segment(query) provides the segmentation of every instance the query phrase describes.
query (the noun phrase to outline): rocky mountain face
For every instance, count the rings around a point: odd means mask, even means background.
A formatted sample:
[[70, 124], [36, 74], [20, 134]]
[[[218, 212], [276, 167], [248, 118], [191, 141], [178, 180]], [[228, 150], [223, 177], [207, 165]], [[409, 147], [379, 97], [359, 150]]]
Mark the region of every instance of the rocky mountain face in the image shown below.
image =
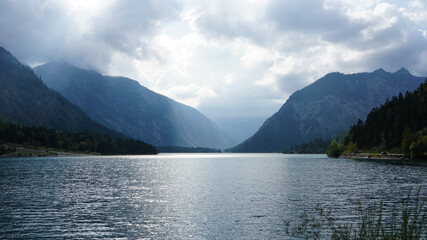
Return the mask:
[[36, 76], [31, 68], [22, 64], [11, 54], [5, 49], [0, 46], [0, 120], [5, 121], [19, 123], [32, 126], [41, 126], [69, 132], [78, 132], [84, 130], [89, 130], [104, 134], [109, 134], [115, 136], [121, 136], [121, 135], [93, 121], [80, 109], [67, 100], [60, 94], [50, 89]]
[[143, 140], [156, 146], [173, 146], [223, 148], [233, 146], [233, 140], [224, 133], [211, 121], [197, 110], [154, 92], [140, 85], [137, 81], [123, 77], [115, 77], [105, 76], [93, 71], [81, 69], [64, 62], [53, 62], [35, 68], [34, 71], [40, 76], [47, 86], [59, 92], [76, 105], [83, 109], [86, 114], [99, 123], [129, 136]]
[[242, 143], [232, 148], [232, 152], [279, 152], [294, 145], [304, 143], [321, 137], [325, 138], [346, 130], [360, 119], [364, 120], [371, 109], [384, 103], [387, 99], [397, 95], [401, 92], [412, 91], [423, 82], [424, 78], [411, 75], [406, 69], [403, 68], [393, 74], [380, 69], [370, 73], [345, 74], [337, 73], [330, 73], [308, 86], [292, 94], [279, 111], [265, 121], [258, 131], [251, 137]]

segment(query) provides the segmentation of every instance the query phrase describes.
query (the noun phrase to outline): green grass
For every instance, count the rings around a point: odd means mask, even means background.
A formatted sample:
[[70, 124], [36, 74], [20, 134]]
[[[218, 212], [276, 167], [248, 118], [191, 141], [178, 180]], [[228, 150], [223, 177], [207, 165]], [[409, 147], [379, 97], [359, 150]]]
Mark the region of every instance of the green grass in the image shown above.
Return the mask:
[[344, 240], [410, 240], [427, 239], [427, 230], [426, 232], [427, 217], [426, 213], [427, 209], [425, 199], [421, 200], [420, 195], [421, 188], [419, 188], [412, 197], [412, 189], [409, 189], [407, 195], [402, 201], [400, 206], [395, 207], [390, 215], [385, 216], [382, 202], [375, 204], [369, 208], [363, 208], [360, 200], [356, 223], [337, 223], [336, 219], [332, 216], [332, 210], [327, 210], [317, 207], [315, 213], [311, 214], [303, 213], [296, 222], [285, 221], [286, 234], [293, 239], [321, 239]]

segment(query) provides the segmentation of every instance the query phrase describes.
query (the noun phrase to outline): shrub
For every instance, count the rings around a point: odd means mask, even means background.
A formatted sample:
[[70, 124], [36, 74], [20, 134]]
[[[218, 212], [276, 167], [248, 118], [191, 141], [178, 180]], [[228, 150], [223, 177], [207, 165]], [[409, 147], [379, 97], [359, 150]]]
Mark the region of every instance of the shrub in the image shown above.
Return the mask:
[[427, 152], [427, 136], [419, 136], [417, 142], [412, 142], [409, 148], [411, 156], [411, 158], [425, 158], [425, 156]]
[[340, 141], [339, 143], [335, 140], [333, 140], [330, 145], [327, 151], [327, 155], [328, 157], [332, 157], [336, 158], [340, 156], [344, 151], [345, 150], [344, 147]]

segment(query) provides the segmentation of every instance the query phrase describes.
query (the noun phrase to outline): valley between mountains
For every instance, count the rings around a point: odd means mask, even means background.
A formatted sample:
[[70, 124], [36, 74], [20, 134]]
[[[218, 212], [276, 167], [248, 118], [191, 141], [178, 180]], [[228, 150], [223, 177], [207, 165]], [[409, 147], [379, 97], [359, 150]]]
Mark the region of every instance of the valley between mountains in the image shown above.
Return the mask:
[[263, 123], [255, 134], [241, 143], [237, 143], [209, 119], [197, 110], [153, 91], [141, 85], [137, 81], [124, 77], [106, 76], [94, 71], [76, 67], [66, 62], [51, 62], [32, 69], [23, 64], [4, 48], [0, 48], [0, 120], [29, 126], [43, 127], [68, 132], [78, 132], [87, 130], [116, 137], [128, 137], [140, 140], [157, 147], [177, 147], [221, 149], [232, 152], [281, 152], [291, 146], [312, 141], [319, 138], [327, 138], [347, 130], [360, 119], [364, 120], [372, 108], [379, 106], [392, 97], [415, 89], [424, 81], [425, 77], [416, 77], [404, 68], [392, 73], [379, 69], [369, 73], [344, 74], [340, 73], [330, 73], [302, 89], [298, 90], [287, 99], [280, 109]]

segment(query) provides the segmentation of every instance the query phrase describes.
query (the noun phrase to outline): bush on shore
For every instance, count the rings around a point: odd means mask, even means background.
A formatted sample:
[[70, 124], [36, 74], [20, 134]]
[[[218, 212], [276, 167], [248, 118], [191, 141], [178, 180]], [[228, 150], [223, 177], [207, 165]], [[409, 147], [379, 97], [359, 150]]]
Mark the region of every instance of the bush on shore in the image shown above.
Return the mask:
[[327, 151], [327, 156], [329, 157], [338, 158], [345, 150], [345, 148], [341, 142], [337, 142], [336, 140], [333, 140], [330, 145]]

